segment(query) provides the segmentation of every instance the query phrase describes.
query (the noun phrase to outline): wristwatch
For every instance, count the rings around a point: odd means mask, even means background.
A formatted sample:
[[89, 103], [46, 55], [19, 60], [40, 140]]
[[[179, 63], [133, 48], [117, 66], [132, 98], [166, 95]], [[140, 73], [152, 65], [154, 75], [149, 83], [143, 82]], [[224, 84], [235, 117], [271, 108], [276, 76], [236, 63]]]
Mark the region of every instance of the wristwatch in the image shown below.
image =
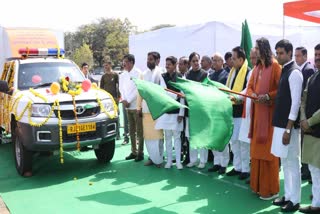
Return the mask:
[[285, 132], [289, 134], [291, 133], [291, 129], [285, 129]]

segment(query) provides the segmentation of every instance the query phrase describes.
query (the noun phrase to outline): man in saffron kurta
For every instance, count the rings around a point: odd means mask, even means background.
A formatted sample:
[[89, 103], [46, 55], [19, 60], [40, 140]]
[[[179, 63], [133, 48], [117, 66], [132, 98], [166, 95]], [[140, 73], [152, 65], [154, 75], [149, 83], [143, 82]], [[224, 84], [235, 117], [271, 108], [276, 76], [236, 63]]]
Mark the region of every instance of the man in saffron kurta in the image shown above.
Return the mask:
[[271, 154], [271, 148], [273, 132], [272, 121], [272, 117], [274, 109], [274, 100], [276, 96], [279, 81], [281, 73], [281, 67], [275, 59], [273, 59], [270, 45], [268, 40], [264, 38], [261, 38], [256, 41], [256, 49], [258, 57], [258, 62], [252, 73], [247, 89], [247, 94], [258, 98], [253, 102], [251, 110], [251, 125], [249, 132], [249, 136], [251, 139], [250, 149], [251, 163], [251, 172], [250, 185], [253, 191], [259, 194], [261, 200], [270, 200], [278, 197], [279, 187], [279, 159]]

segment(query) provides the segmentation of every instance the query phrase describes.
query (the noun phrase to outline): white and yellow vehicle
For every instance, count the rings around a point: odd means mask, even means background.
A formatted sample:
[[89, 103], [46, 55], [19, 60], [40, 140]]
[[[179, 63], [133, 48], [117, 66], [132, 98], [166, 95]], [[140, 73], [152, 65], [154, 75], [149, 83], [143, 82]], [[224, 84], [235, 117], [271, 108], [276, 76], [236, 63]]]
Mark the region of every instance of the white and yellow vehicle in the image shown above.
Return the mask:
[[33, 154], [37, 152], [58, 151], [60, 154], [60, 159], [63, 163], [63, 150], [79, 150], [84, 146], [92, 145], [98, 161], [105, 163], [110, 161], [113, 157], [115, 149], [116, 128], [118, 118], [117, 111], [117, 107], [111, 95], [96, 86], [86, 79], [76, 64], [69, 60], [60, 58], [64, 51], [59, 49], [20, 49], [21, 58], [11, 59], [4, 64], [0, 82], [0, 126], [3, 133], [11, 133], [11, 137], [14, 149], [14, 155], [17, 172], [22, 175], [32, 170], [32, 164]]

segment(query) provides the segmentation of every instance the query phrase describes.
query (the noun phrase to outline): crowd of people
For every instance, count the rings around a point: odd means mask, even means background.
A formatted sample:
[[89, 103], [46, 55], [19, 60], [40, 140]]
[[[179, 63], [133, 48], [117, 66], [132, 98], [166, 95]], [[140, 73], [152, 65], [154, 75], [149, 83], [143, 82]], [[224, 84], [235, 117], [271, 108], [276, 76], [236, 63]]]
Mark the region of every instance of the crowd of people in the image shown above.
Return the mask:
[[[183, 56], [178, 59], [172, 55], [165, 58], [165, 69], [160, 67], [160, 54], [156, 52], [149, 52], [147, 56], [147, 70], [142, 72], [135, 65], [135, 56], [129, 53], [123, 57], [123, 71], [120, 75], [112, 71], [112, 61], [105, 61], [105, 74], [101, 77], [100, 87], [109, 92], [113, 96], [117, 103], [121, 102], [123, 107], [125, 133], [124, 144], [131, 143], [131, 153], [124, 159], [129, 160], [140, 161], [144, 160], [144, 145], [149, 156], [144, 165], [149, 166], [154, 165], [159, 168], [163, 166], [168, 169], [175, 165], [180, 171], [185, 166], [190, 168], [196, 166], [201, 169], [205, 168], [208, 161], [213, 163], [208, 169], [209, 172], [215, 172], [229, 176], [237, 176], [241, 180], [246, 180], [253, 192], [257, 194], [261, 200], [273, 200], [273, 205], [280, 206], [281, 212], [290, 212], [298, 210], [303, 213], [320, 213], [320, 100], [318, 96], [320, 89], [320, 44], [315, 45], [314, 65], [307, 61], [308, 57], [306, 48], [298, 47], [294, 49], [290, 41], [284, 39], [279, 41], [274, 48], [274, 54], [267, 38], [259, 38], [250, 52], [250, 61], [254, 68], [249, 67], [245, 52], [241, 47], [236, 47], [223, 56], [219, 53], [215, 53], [211, 56], [201, 56], [195, 52], [191, 53], [189, 57]], [[169, 84], [169, 81], [175, 82], [178, 77], [187, 79], [192, 81], [201, 82], [207, 78], [225, 85], [231, 90], [247, 96], [236, 95], [231, 93], [229, 97], [233, 104], [233, 115], [234, 128], [230, 143], [223, 151], [209, 151], [205, 148], [197, 149], [190, 148], [189, 137], [189, 130], [188, 109], [182, 108], [168, 112], [156, 120], [153, 120], [145, 100], [140, 96], [134, 83], [131, 78], [139, 78], [162, 86], [176, 92], [181, 92]], [[300, 208], [301, 196], [301, 179], [312, 182], [312, 202], [310, 206]], [[279, 165], [283, 167], [284, 183], [284, 195], [280, 197]], [[178, 93], [167, 94], [182, 104], [189, 104]], [[226, 173], [227, 167], [231, 160], [234, 168]]]

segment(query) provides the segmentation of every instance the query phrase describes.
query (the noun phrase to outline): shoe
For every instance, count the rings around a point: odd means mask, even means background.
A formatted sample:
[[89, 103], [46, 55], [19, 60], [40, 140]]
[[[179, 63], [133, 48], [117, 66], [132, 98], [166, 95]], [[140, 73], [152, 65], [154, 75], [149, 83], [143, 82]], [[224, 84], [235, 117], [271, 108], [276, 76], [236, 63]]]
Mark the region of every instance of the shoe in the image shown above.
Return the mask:
[[226, 173], [226, 167], [220, 167], [219, 172], [218, 170], [218, 174], [220, 174], [221, 175]]
[[209, 171], [207, 172], [214, 172], [218, 171], [221, 167], [220, 165], [215, 165], [207, 170]]
[[294, 205], [293, 204], [290, 200], [287, 204], [281, 207], [281, 212], [292, 212], [296, 211], [300, 208], [300, 204], [298, 203]]
[[201, 169], [205, 168], [205, 163], [201, 163], [201, 161], [197, 167], [197, 168]]
[[277, 198], [271, 203], [274, 205], [279, 206], [283, 206], [287, 204], [288, 202], [289, 204], [289, 200], [285, 200], [285, 199], [284, 195], [283, 197]]
[[156, 164], [154, 165], [158, 168], [161, 168], [162, 167], [162, 163], [160, 164]]
[[262, 200], [271, 200], [276, 198], [279, 197], [279, 194], [274, 194], [274, 195], [263, 197], [265, 196], [263, 196], [258, 197]]
[[233, 168], [232, 170], [225, 174], [228, 176], [232, 176], [239, 175], [242, 173], [239, 171], [237, 171]]
[[172, 164], [171, 162], [167, 162], [164, 168], [169, 169], [171, 168]]
[[316, 207], [309, 206], [305, 207], [299, 208], [299, 212], [304, 213], [315, 213], [319, 214], [320, 212], [320, 207]]
[[240, 174], [238, 178], [240, 180], [244, 180], [250, 177], [250, 173], [246, 172], [244, 172]]
[[180, 170], [183, 169], [183, 165], [180, 163], [176, 163], [177, 170], [178, 169]]
[[195, 166], [196, 164], [194, 161], [193, 163], [191, 162], [186, 165], [188, 168], [191, 168]]
[[150, 166], [154, 164], [152, 161], [153, 160], [149, 160], [143, 164], [145, 165], [143, 166]]
[[25, 173], [24, 171], [23, 177], [31, 177], [32, 176], [32, 172], [30, 171], [26, 171]]
[[130, 155], [125, 158], [125, 160], [129, 160], [134, 159], [138, 156], [134, 155], [136, 154], [130, 153]]
[[121, 145], [125, 145], [129, 143], [129, 141], [128, 140], [124, 140], [121, 144]]
[[144, 156], [142, 155], [137, 155], [136, 159], [135, 157], [135, 162], [138, 162], [144, 160]]

